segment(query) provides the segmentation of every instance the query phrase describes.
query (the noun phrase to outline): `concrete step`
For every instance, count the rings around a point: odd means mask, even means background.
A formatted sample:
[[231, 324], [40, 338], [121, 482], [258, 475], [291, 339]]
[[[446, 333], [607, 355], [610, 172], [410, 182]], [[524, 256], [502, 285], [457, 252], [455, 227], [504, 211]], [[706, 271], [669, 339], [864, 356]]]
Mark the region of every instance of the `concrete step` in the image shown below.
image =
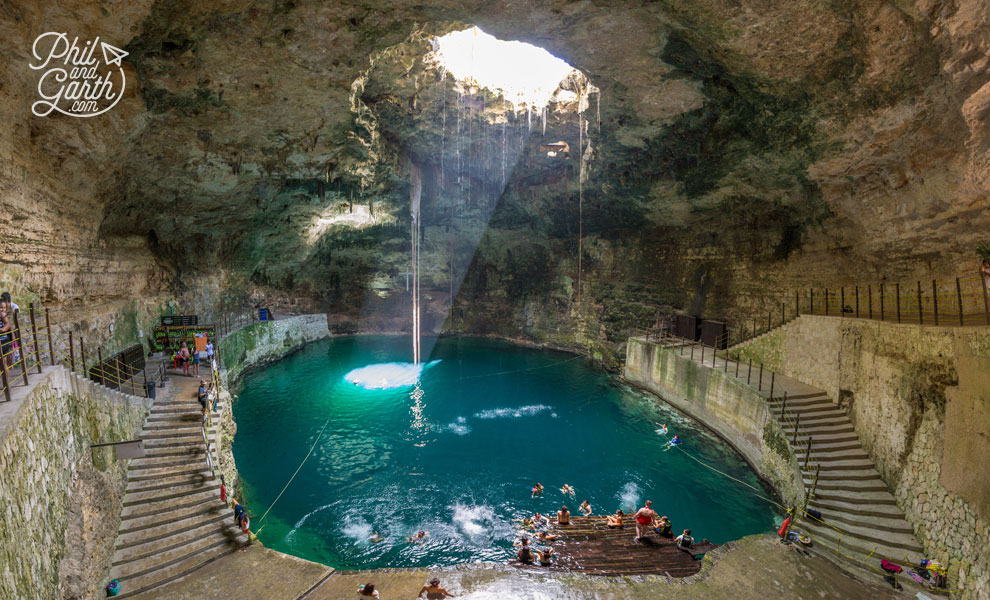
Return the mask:
[[[807, 435], [803, 431], [799, 431], [797, 438], [797, 445], [806, 444], [809, 438], [813, 438], [813, 444], [822, 443], [828, 444], [833, 443], [851, 443], [855, 442], [857, 445], [861, 445], [859, 437], [854, 431], [834, 433], [818, 433], [812, 436]], [[788, 440], [793, 441], [793, 427], [788, 434]]]
[[166, 538], [191, 530], [209, 526], [219, 528], [224, 526], [222, 521], [233, 518], [231, 510], [218, 504], [214, 510], [199, 513], [181, 520], [171, 522], [164, 526], [153, 526], [118, 535], [114, 548], [117, 550]]
[[177, 475], [166, 477], [158, 477], [146, 480], [129, 481], [124, 493], [151, 491], [152, 490], [166, 489], [171, 487], [198, 483], [204, 484], [216, 481], [213, 472], [205, 468], [200, 471], [187, 471]]
[[879, 491], [855, 490], [845, 490], [837, 491], [818, 488], [816, 491], [816, 498], [822, 501], [831, 502], [835, 501], [856, 504], [882, 504], [896, 506], [895, 498], [886, 489]]
[[128, 467], [128, 472], [182, 465], [194, 464], [205, 460], [205, 451], [195, 454], [186, 454], [179, 456], [156, 456], [132, 459]]
[[[838, 407], [828, 396], [823, 393], [822, 394], [797, 396], [788, 394], [786, 405], [788, 408], [792, 407], [804, 408], [829, 406], [832, 407]], [[778, 409], [784, 404], [781, 392], [775, 391], [774, 399], [767, 401], [772, 407]]]
[[895, 532], [877, 529], [871, 525], [851, 524], [833, 519], [822, 522], [810, 517], [799, 519], [800, 524], [810, 523], [822, 528], [832, 529], [833, 535], [842, 534], [843, 539], [854, 538], [868, 545], [870, 544], [884, 546], [887, 550], [892, 552], [896, 550], [919, 553], [924, 552], [911, 531], [905, 532], [901, 531]]
[[145, 448], [145, 456], [142, 458], [177, 456], [189, 456], [199, 454], [204, 454], [202, 438], [200, 438], [193, 442]]
[[213, 489], [204, 489], [200, 491], [187, 494], [177, 498], [173, 498], [124, 507], [121, 514], [122, 519], [129, 519], [152, 515], [172, 510], [195, 506], [202, 503], [219, 500], [219, 492]]
[[157, 489], [133, 492], [126, 493], [123, 499], [123, 506], [128, 507], [181, 497], [207, 490], [215, 490], [219, 497], [219, 487], [211, 484], [194, 482], [180, 485], [175, 485], [166, 489]]
[[[830, 462], [854, 460], [869, 460], [868, 455], [861, 449], [828, 450], [818, 451], [812, 445], [811, 460], [812, 463], [819, 462]], [[804, 449], [800, 447], [796, 449], [796, 454], [803, 459], [805, 455]]]
[[[818, 439], [813, 439], [813, 444], [812, 446], [813, 452], [817, 450], [826, 451], [857, 450], [862, 450], [862, 446], [858, 440], [852, 440], [835, 442], [831, 441], [822, 441]], [[805, 439], [804, 443], [806, 448], [807, 439]], [[797, 447], [801, 447], [799, 444]]]
[[228, 517], [222, 520], [203, 523], [198, 527], [179, 532], [175, 532], [169, 536], [119, 549], [113, 554], [112, 567], [120, 567], [124, 572], [130, 564], [140, 561], [146, 564], [151, 564], [167, 562], [168, 553], [185, 549], [194, 550], [198, 547], [211, 545], [208, 540], [218, 541], [225, 539], [233, 539], [243, 534], [236, 525], [232, 517]]
[[[213, 561], [237, 550], [240, 544], [246, 543], [246, 539], [240, 539], [233, 542], [223, 542], [143, 575], [127, 577], [117, 577], [126, 591], [116, 597], [122, 599], [133, 596], [160, 586], [191, 573], [205, 565]], [[111, 570], [111, 578], [115, 577], [114, 570]]]
[[[909, 564], [917, 564], [922, 556], [921, 550], [911, 550], [895, 546], [891, 546], [868, 539], [861, 539], [851, 535], [842, 534], [822, 524], [818, 524], [805, 520], [801, 520], [795, 529], [805, 531], [811, 535], [813, 544], [811, 550], [818, 546], [824, 557], [829, 553], [835, 553], [836, 548], [843, 554], [853, 557], [855, 563], [857, 559], [868, 565], [879, 566], [880, 560], [885, 558], [902, 565]], [[904, 560], [905, 555], [909, 556], [909, 561]]]
[[198, 434], [201, 435], [202, 427], [198, 426], [188, 427], [180, 429], [143, 429], [139, 437], [143, 439], [165, 439], [179, 437], [190, 437]]
[[128, 534], [148, 530], [155, 534], [167, 534], [171, 525], [185, 521], [189, 519], [207, 515], [224, 516], [230, 514], [230, 509], [225, 504], [220, 502], [218, 495], [213, 502], [207, 502], [185, 507], [177, 508], [151, 515], [123, 519], [118, 529], [118, 535]]
[[789, 404], [783, 414], [779, 408], [771, 408], [771, 412], [780, 419], [784, 414], [788, 419], [793, 420], [800, 416], [801, 421], [815, 419], [825, 416], [831, 416], [848, 417], [846, 412], [832, 405], [817, 405], [809, 407], [792, 407]]
[[177, 436], [171, 437], [167, 436], [158, 438], [144, 438], [144, 444], [146, 449], [179, 446], [196, 443], [197, 444], [202, 444], [202, 435], [197, 431], [196, 435], [184, 436]]
[[[813, 471], [816, 464], [821, 464], [823, 470], [827, 467], [832, 470], [836, 470], [842, 468], [846, 468], [850, 470], [865, 469], [875, 469], [874, 464], [869, 459], [857, 458], [841, 458], [834, 460], [817, 459], [813, 456], [810, 462], [811, 467], [806, 470]], [[797, 453], [799, 464], [804, 467], [806, 463], [803, 452], [799, 450]]]
[[809, 503], [811, 507], [821, 511], [823, 513], [857, 515], [871, 517], [881, 517], [897, 519], [904, 519], [904, 515], [896, 505], [880, 504], [861, 504], [849, 501], [828, 500], [817, 497], [812, 499]]
[[198, 424], [202, 422], [202, 415], [201, 411], [189, 411], [185, 412], [170, 413], [162, 415], [151, 414], [146, 420], [146, 424], [179, 424], [183, 423]]
[[[799, 423], [799, 437], [810, 437], [814, 438], [820, 435], [827, 436], [832, 436], [838, 434], [855, 434], [854, 426], [847, 419], [845, 423], [819, 423], [813, 424]], [[781, 424], [782, 429], [789, 434], [793, 434], [795, 424], [785, 422]]]
[[147, 431], [180, 430], [195, 427], [201, 427], [202, 423], [202, 417], [194, 420], [166, 421], [146, 422], [143, 428]]
[[149, 469], [142, 469], [128, 472], [128, 482], [155, 480], [161, 478], [182, 475], [189, 473], [202, 471], [208, 468], [204, 458], [199, 463], [178, 465]]
[[[817, 491], [841, 491], [845, 490], [856, 491], [889, 491], [885, 483], [879, 477], [871, 479], [857, 480], [822, 480], [820, 476], [817, 485]], [[803, 482], [806, 488], [810, 488], [814, 482], [814, 476], [804, 476]]]
[[873, 531], [877, 535], [883, 535], [887, 533], [909, 535], [913, 535], [913, 530], [909, 523], [902, 517], [884, 517], [859, 515], [835, 511], [822, 511], [823, 520], [836, 528], [843, 529], [847, 526], [858, 527], [867, 531]]

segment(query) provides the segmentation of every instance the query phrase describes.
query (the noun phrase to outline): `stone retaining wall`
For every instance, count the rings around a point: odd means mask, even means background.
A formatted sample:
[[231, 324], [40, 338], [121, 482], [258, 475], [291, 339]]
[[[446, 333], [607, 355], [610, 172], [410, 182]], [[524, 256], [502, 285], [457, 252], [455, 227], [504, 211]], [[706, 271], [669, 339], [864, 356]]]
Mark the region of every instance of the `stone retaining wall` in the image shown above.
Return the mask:
[[744, 383], [721, 371], [703, 366], [696, 361], [655, 343], [632, 337], [628, 342], [624, 378], [658, 395], [667, 402], [713, 430], [739, 451], [759, 475], [767, 481], [787, 503], [794, 504], [804, 496], [804, 488], [798, 463], [781, 429], [768, 410], [766, 399]]
[[232, 444], [236, 430], [236, 423], [233, 418], [232, 403], [237, 397], [229, 391], [235, 389], [241, 378], [247, 370], [278, 360], [308, 343], [329, 337], [330, 333], [326, 314], [297, 316], [274, 321], [260, 321], [236, 330], [221, 339], [218, 350], [221, 363], [221, 377], [225, 390], [221, 395], [222, 410], [221, 414], [218, 470], [224, 477], [229, 489], [235, 493], [240, 493], [238, 476], [232, 452]]
[[773, 334], [736, 347], [744, 359], [750, 356], [778, 371], [826, 390], [833, 400], [848, 411], [860, 438], [929, 556], [951, 565], [953, 586], [964, 589], [962, 598], [990, 598], [990, 469], [985, 468], [990, 462], [990, 327], [931, 327], [856, 319], [805, 315]]
[[116, 461], [113, 448], [90, 449], [90, 444], [135, 439], [140, 432], [152, 401], [116, 392], [70, 373], [62, 366], [46, 368], [44, 374], [32, 376], [32, 388], [0, 425], [0, 598], [100, 598], [105, 579], [120, 518], [126, 466]]

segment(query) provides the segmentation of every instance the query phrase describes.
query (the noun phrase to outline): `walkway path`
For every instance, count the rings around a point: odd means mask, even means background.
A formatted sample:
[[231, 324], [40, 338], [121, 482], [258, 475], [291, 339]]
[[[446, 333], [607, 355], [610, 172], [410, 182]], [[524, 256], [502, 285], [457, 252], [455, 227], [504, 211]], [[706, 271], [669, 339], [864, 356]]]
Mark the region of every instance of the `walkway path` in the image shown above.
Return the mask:
[[[749, 377], [752, 389], [769, 401], [772, 413], [785, 432], [801, 467], [806, 489], [811, 489], [816, 471], [820, 469], [815, 493], [807, 506], [823, 513], [823, 522], [810, 517], [802, 518], [797, 528], [808, 531], [815, 542], [812, 548], [834, 557], [838, 552], [876, 567], [882, 557], [901, 564], [918, 564], [923, 551], [904, 515], [861, 444], [847, 413], [832, 402], [825, 392], [780, 374], [773, 374], [773, 399], [769, 398], [771, 374], [764, 372], [761, 386], [756, 369], [750, 374], [748, 365], [714, 356], [711, 348], [706, 348], [704, 366], [725, 372], [745, 383]], [[692, 356], [688, 348], [668, 344], [686, 358]], [[701, 363], [702, 352], [696, 347], [694, 353], [695, 362]], [[806, 454], [809, 439], [811, 443], [810, 457]], [[786, 407], [782, 398], [787, 393]]]
[[[131, 460], [128, 466], [128, 482], [123, 500], [122, 519], [118, 532], [110, 577], [120, 580], [123, 589], [118, 598], [125, 598], [151, 589], [188, 574], [218, 558], [235, 551], [248, 541], [234, 523], [232, 511], [219, 499], [219, 484], [208, 464], [203, 436], [201, 407], [196, 398], [198, 379], [171, 373], [166, 395], [155, 402], [141, 434], [146, 450], [144, 457]], [[210, 438], [215, 440], [220, 412], [213, 412]]]

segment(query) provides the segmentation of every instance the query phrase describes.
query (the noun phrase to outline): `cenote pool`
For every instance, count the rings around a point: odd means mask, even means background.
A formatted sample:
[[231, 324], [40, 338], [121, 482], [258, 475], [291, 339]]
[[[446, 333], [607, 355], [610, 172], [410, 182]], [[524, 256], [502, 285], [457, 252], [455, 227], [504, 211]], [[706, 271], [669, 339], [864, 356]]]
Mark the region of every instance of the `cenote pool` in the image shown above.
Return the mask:
[[[580, 501], [587, 499], [597, 514], [634, 510], [644, 499], [653, 499], [655, 510], [670, 517], [676, 530], [690, 526], [695, 536], [719, 543], [773, 528], [773, 507], [748, 488], [698, 465], [687, 453], [736, 478], [764, 489], [747, 464], [725, 443], [692, 422], [571, 354], [527, 348], [485, 338], [442, 338], [436, 341], [429, 359], [436, 362], [422, 372], [419, 386], [401, 385], [407, 373], [354, 371], [370, 365], [410, 360], [410, 338], [395, 336], [359, 336], [319, 342], [244, 378], [234, 410], [238, 428], [233, 447], [254, 529], [267, 547], [340, 568], [436, 566], [509, 559], [516, 532], [513, 521], [536, 511], [549, 513], [566, 503], [574, 514]], [[311, 448], [328, 418], [330, 422], [308, 461], [264, 521], [259, 520]], [[663, 422], [685, 441], [680, 448], [665, 450], [666, 438], [656, 434], [654, 422]], [[404, 539], [421, 529], [431, 533], [424, 544], [412, 544]], [[531, 498], [530, 489], [536, 481], [546, 486], [542, 496]], [[565, 482], [576, 489], [576, 497], [566, 496], [558, 490]], [[385, 540], [374, 544], [368, 539], [376, 529]], [[365, 389], [384, 380], [389, 389]]]

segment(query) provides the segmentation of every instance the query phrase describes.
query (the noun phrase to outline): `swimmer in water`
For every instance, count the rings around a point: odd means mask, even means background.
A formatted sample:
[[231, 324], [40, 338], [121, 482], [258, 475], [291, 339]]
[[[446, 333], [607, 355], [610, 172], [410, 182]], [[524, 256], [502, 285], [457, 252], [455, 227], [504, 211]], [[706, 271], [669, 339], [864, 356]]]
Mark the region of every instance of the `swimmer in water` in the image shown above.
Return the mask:
[[417, 533], [410, 537], [406, 538], [408, 542], [418, 543], [422, 543], [430, 534], [426, 531], [422, 530], [417, 532]]
[[531, 492], [534, 497], [542, 494], [544, 490], [544, 486], [540, 483], [536, 483], [532, 488]]
[[372, 543], [379, 543], [383, 541], [384, 539], [379, 533], [376, 529], [372, 534], [368, 540]]
[[659, 428], [655, 431], [659, 435], [667, 435], [668, 433], [668, 428], [666, 424], [659, 424], [658, 422]]
[[668, 450], [682, 443], [680, 439], [676, 434], [668, 441], [665, 449]]
[[575, 491], [573, 487], [568, 484], [564, 484], [560, 489], [561, 493], [565, 494], [566, 495], [575, 495]]
[[586, 499], [579, 507], [579, 511], [586, 517], [591, 516], [592, 512], [592, 508]]

